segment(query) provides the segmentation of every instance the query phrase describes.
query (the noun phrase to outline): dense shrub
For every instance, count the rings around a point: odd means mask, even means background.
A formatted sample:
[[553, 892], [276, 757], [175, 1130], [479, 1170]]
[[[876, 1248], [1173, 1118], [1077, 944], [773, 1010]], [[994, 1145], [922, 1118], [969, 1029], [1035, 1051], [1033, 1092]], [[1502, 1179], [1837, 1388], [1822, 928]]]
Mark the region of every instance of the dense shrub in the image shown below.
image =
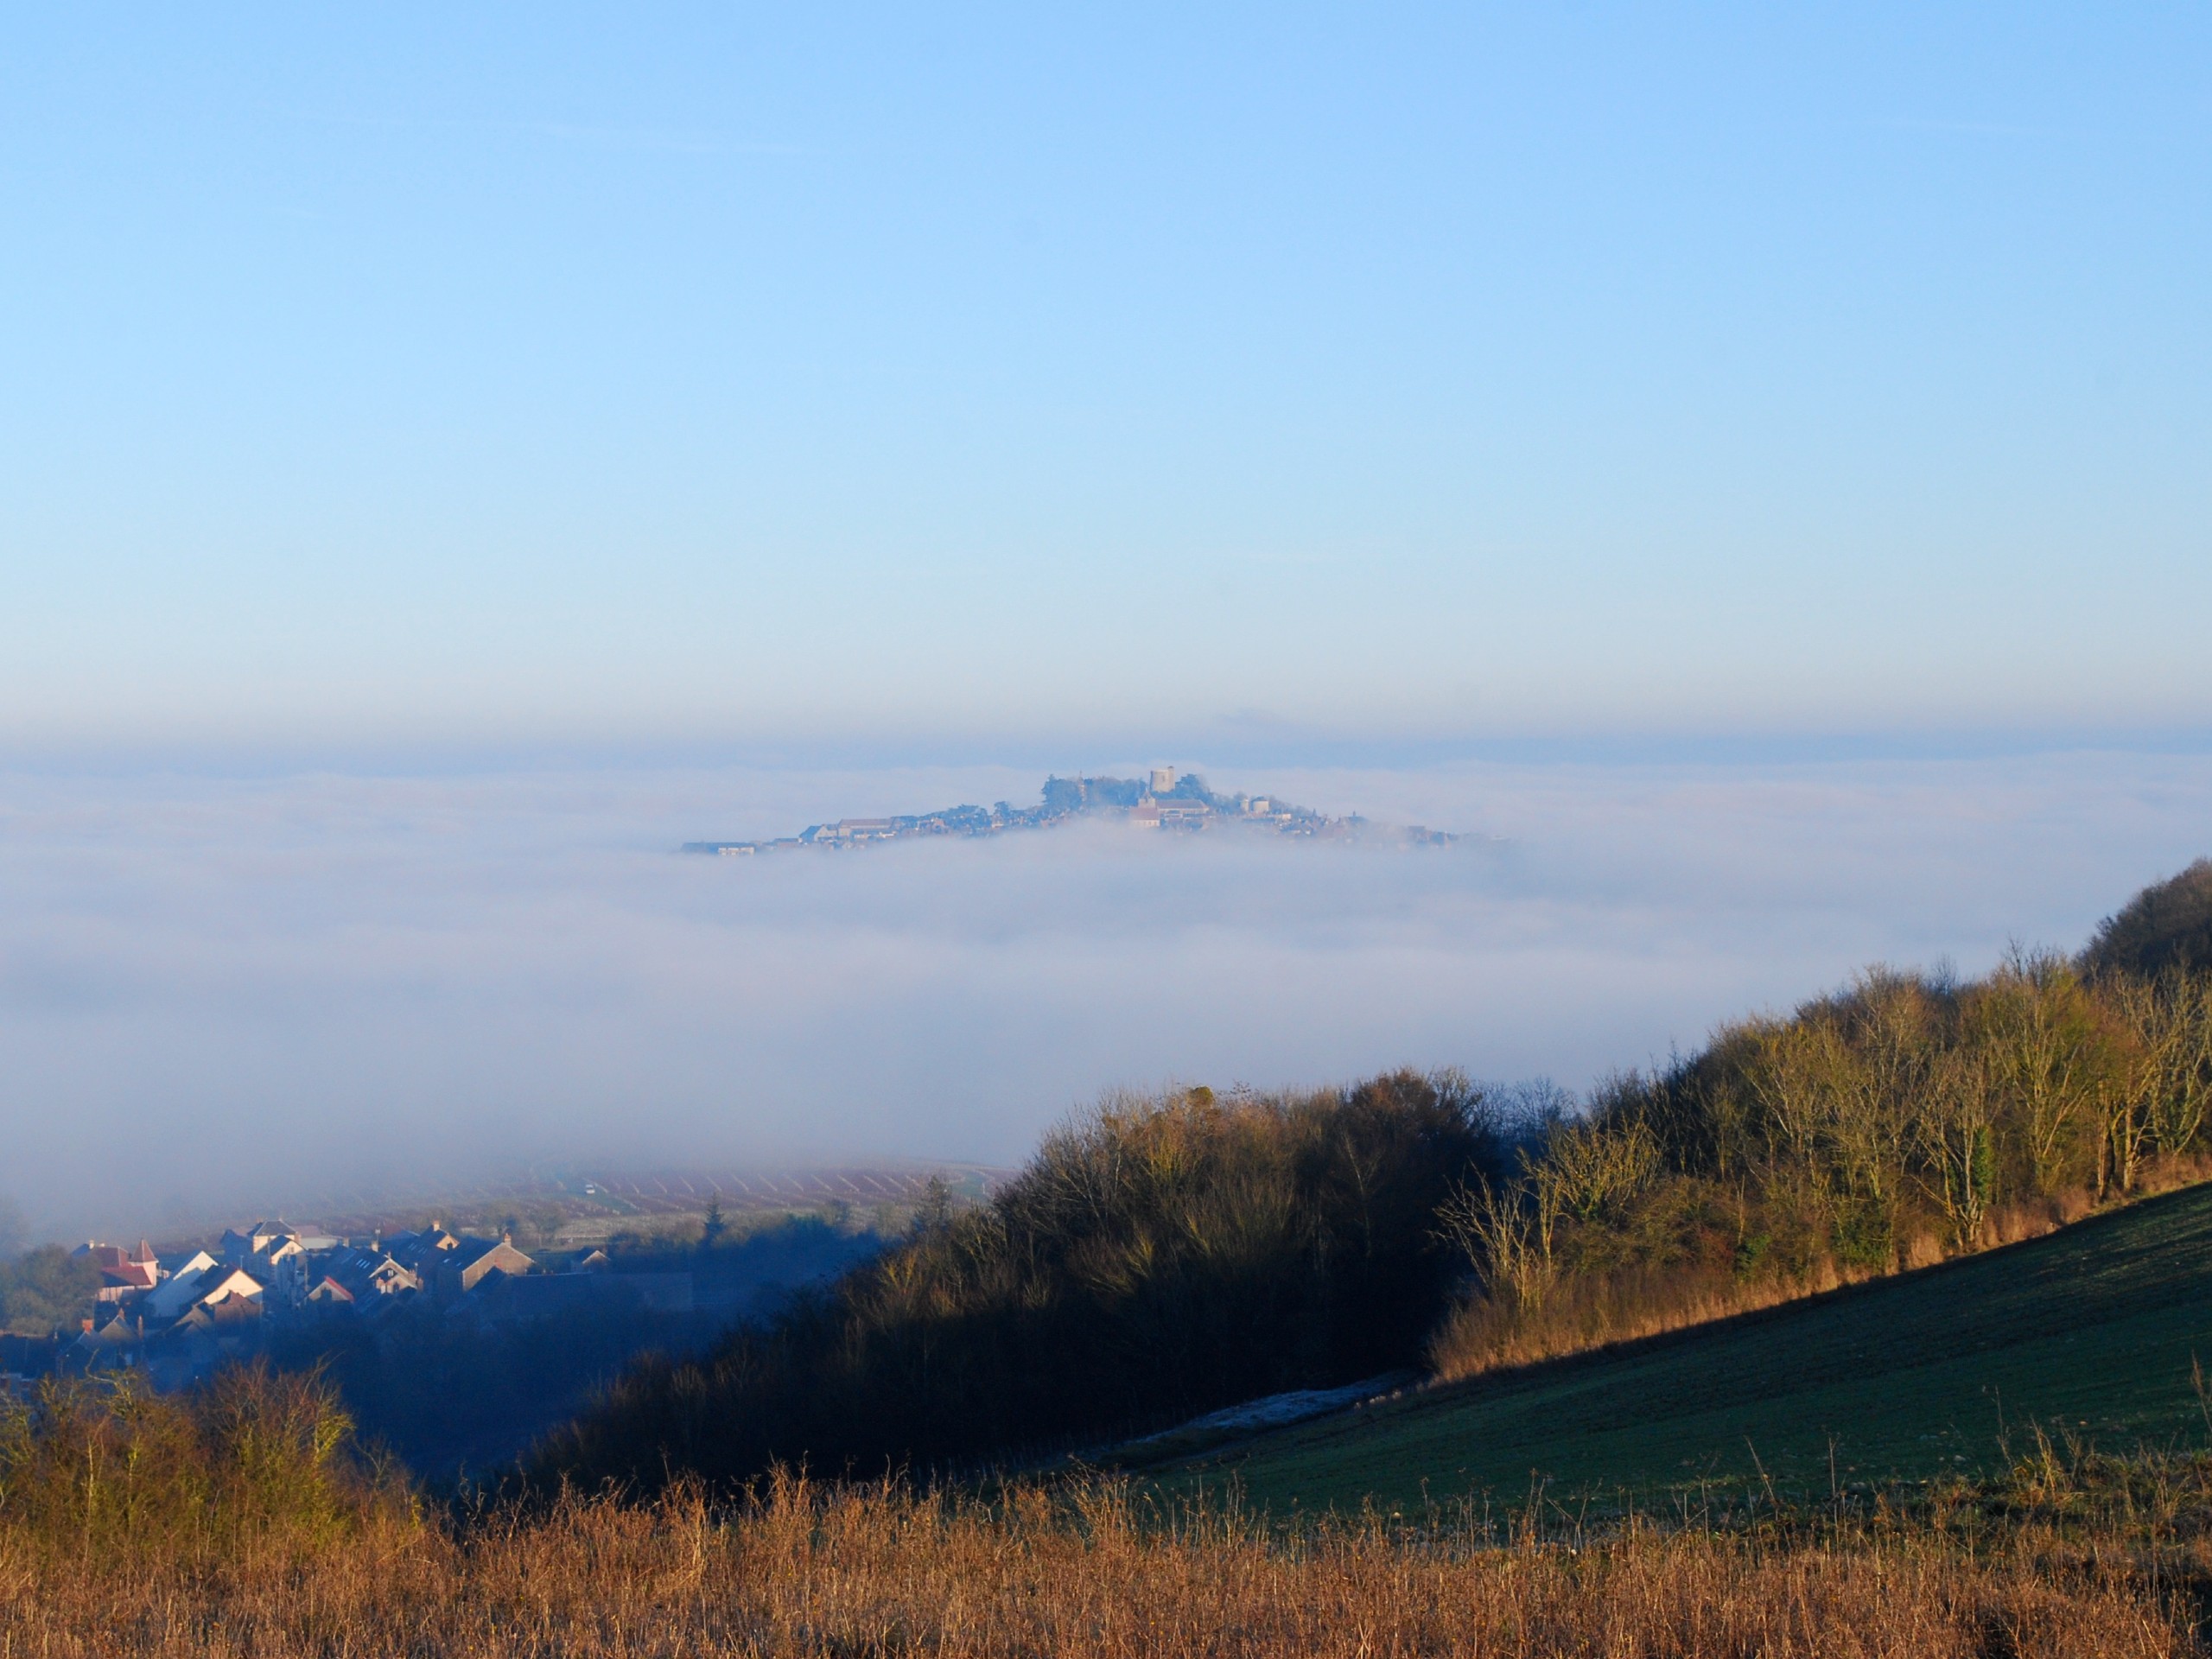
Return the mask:
[[11, 1262], [0, 1262], [0, 1329], [41, 1337], [57, 1330], [74, 1330], [79, 1320], [91, 1311], [102, 1280], [99, 1270], [87, 1257], [73, 1255], [60, 1245], [48, 1244], [29, 1251]]
[[745, 1479], [780, 1459], [875, 1473], [907, 1460], [964, 1459], [1191, 1414], [1279, 1389], [1342, 1382], [1416, 1362], [1462, 1266], [1436, 1231], [1436, 1213], [1451, 1192], [1497, 1160], [1498, 1144], [1481, 1093], [1458, 1077], [1395, 1073], [1348, 1090], [1290, 1098], [1219, 1098], [1202, 1089], [1160, 1101], [1118, 1101], [1048, 1139], [1028, 1166], [984, 1207], [924, 1217], [912, 1236], [763, 1329], [738, 1332], [699, 1363], [647, 1363], [542, 1452], [538, 1475], [654, 1485], [671, 1468]]
[[344, 1532], [397, 1491], [353, 1453], [351, 1423], [327, 1383], [313, 1375], [279, 1376], [259, 1367], [229, 1369], [203, 1388], [181, 1395], [156, 1395], [130, 1371], [110, 1379], [49, 1378], [30, 1402], [0, 1402], [0, 1537], [20, 1548], [57, 1549], [73, 1559], [202, 1559], [271, 1543], [283, 1548], [312, 1548]]

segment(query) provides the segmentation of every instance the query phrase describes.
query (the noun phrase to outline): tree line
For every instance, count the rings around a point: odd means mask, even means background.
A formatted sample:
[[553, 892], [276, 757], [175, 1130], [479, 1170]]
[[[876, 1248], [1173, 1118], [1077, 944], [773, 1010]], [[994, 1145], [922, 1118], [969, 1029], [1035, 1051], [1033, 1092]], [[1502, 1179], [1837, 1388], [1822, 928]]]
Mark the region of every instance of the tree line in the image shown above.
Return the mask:
[[1653, 1071], [1613, 1077], [1576, 1114], [1554, 1109], [1522, 1125], [1511, 1171], [1465, 1184], [1447, 1202], [1440, 1219], [1470, 1262], [1476, 1281], [1437, 1336], [1432, 1359], [1446, 1376], [1537, 1358], [1992, 1245], [2076, 1217], [2098, 1205], [2199, 1175], [2212, 1098], [2212, 867], [2202, 861], [2112, 917], [2078, 958], [2017, 948], [1979, 982], [1878, 969], [1789, 1014], [1726, 1025], [1701, 1052]]

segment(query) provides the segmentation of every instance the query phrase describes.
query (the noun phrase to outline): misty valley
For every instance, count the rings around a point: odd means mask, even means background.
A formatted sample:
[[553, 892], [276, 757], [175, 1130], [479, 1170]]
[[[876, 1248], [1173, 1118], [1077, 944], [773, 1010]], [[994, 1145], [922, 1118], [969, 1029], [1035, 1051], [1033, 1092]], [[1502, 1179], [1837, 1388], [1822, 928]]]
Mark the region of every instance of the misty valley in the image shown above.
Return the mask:
[[0, 85], [0, 1659], [2212, 1659], [2212, 6], [168, 6], [12, 7]]

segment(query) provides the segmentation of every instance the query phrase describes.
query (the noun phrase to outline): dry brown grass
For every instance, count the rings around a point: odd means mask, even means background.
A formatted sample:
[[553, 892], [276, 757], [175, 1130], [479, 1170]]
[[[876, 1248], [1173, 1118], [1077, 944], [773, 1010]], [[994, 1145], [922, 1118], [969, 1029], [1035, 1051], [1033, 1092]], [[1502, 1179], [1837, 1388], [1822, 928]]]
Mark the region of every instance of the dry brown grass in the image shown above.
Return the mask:
[[1432, 1338], [1427, 1360], [1435, 1380], [1448, 1382], [1704, 1325], [1814, 1296], [1872, 1275], [1861, 1273], [1847, 1276], [1823, 1257], [1806, 1278], [1776, 1276], [1745, 1281], [1724, 1273], [1649, 1269], [1568, 1278], [1554, 1286], [1539, 1306], [1477, 1296], [1452, 1309]]
[[988, 1655], [1926, 1656], [2164, 1656], [2193, 1652], [2175, 1586], [2209, 1565], [2193, 1547], [2023, 1524], [1967, 1544], [1954, 1528], [1927, 1522], [1667, 1533], [1632, 1525], [1607, 1540], [1523, 1536], [1491, 1545], [1474, 1529], [1352, 1525], [1284, 1536], [1223, 1512], [1147, 1513], [1118, 1487], [1019, 1492], [996, 1504], [785, 1484], [721, 1516], [683, 1493], [647, 1506], [569, 1501], [539, 1516], [436, 1525], [388, 1502], [366, 1509], [341, 1540], [266, 1533], [229, 1552], [189, 1558], [118, 1546], [91, 1560], [66, 1558], [0, 1528], [0, 1655], [226, 1656], [372, 1656]]
[[0, 1659], [370, 1658], [644, 1659], [648, 1656], [1073, 1655], [1969, 1656], [2128, 1659], [2196, 1652], [2190, 1621], [2212, 1580], [2212, 1455], [2114, 1459], [2035, 1433], [2012, 1472], [1993, 1485], [1845, 1495], [1819, 1511], [1786, 1510], [1759, 1492], [1659, 1525], [1631, 1515], [1593, 1522], [1535, 1497], [1519, 1516], [1469, 1505], [1285, 1528], [1203, 1499], [1171, 1502], [1094, 1478], [1013, 1484], [984, 1496], [817, 1484], [781, 1476], [721, 1506], [681, 1482], [648, 1503], [566, 1496], [547, 1505], [440, 1509], [360, 1464], [320, 1382], [246, 1370], [195, 1396], [157, 1397], [125, 1384], [53, 1384], [35, 1404], [0, 1411]]
[[1715, 1269], [1641, 1268], [1558, 1278], [1534, 1306], [1512, 1297], [1475, 1296], [1450, 1309], [1430, 1339], [1427, 1359], [1434, 1380], [1451, 1382], [1688, 1329], [1824, 1294], [1845, 1285], [1928, 1267], [1950, 1258], [2045, 1236], [2088, 1217], [2212, 1179], [2212, 1158], [2164, 1158], [2145, 1166], [2134, 1188], [2100, 1203], [2084, 1188], [2069, 1188], [2055, 1196], [2004, 1205], [1984, 1217], [1971, 1249], [1946, 1251], [1927, 1233], [1906, 1240], [1889, 1268], [1848, 1268], [1823, 1255], [1802, 1275], [1778, 1274], [1747, 1280]]

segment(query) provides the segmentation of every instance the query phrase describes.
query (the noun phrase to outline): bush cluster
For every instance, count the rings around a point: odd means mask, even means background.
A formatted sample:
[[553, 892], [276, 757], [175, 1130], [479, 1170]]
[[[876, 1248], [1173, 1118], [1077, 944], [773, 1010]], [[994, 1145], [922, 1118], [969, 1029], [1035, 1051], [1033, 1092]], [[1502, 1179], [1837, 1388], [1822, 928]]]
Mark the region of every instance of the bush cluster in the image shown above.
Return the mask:
[[274, 1545], [287, 1551], [317, 1548], [345, 1533], [379, 1504], [402, 1496], [397, 1482], [355, 1454], [351, 1421], [325, 1380], [312, 1375], [279, 1376], [259, 1365], [229, 1368], [207, 1384], [188, 1393], [156, 1395], [131, 1371], [110, 1378], [48, 1378], [29, 1401], [0, 1402], [0, 1538], [20, 1548], [59, 1550], [73, 1561], [196, 1561]]
[[100, 1274], [87, 1258], [73, 1255], [60, 1245], [47, 1244], [28, 1251], [13, 1261], [0, 1261], [0, 1330], [41, 1337], [54, 1330], [73, 1329], [78, 1319], [90, 1309], [102, 1281]]

